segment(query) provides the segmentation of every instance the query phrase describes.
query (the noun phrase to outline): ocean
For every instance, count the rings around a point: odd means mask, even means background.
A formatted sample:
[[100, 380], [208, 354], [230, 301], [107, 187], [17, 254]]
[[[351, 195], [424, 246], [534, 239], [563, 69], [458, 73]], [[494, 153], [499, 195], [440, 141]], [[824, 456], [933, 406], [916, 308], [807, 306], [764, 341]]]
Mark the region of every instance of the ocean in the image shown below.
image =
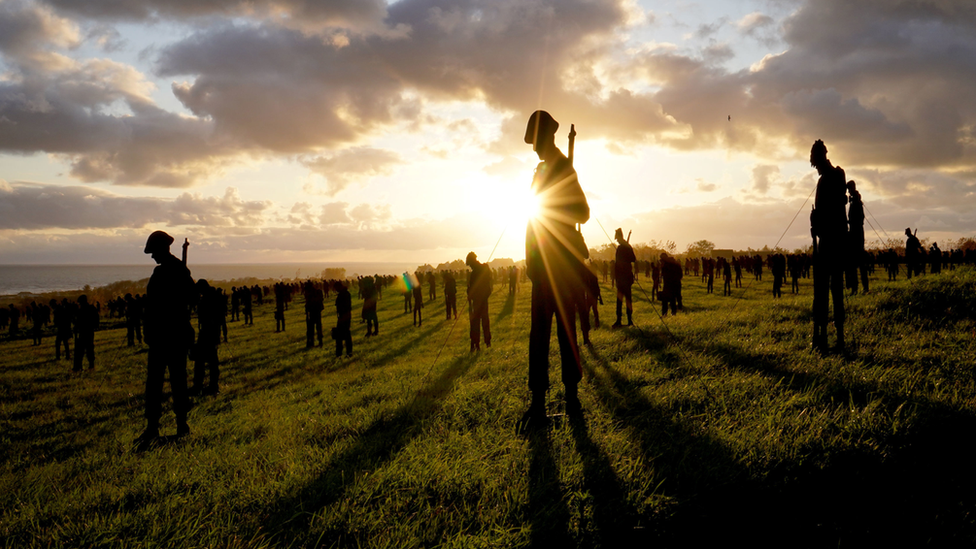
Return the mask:
[[[23, 293], [39, 294], [49, 292], [81, 290], [86, 286], [96, 288], [120, 281], [136, 281], [149, 278], [156, 264], [151, 262], [140, 265], [0, 265], [0, 295], [15, 295]], [[252, 277], [260, 279], [303, 279], [309, 277], [318, 277], [326, 268], [345, 268], [346, 276], [378, 274], [400, 274], [406, 271], [412, 271], [419, 266], [415, 263], [279, 263], [275, 264], [230, 264], [190, 265], [191, 273], [194, 279], [204, 278], [215, 281], [224, 281]]]

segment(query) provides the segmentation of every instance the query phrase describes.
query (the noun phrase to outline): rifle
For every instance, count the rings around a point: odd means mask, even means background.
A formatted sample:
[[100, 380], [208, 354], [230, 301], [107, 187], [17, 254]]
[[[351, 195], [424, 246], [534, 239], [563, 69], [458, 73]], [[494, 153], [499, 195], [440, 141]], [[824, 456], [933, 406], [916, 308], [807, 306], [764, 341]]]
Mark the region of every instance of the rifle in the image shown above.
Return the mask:
[[569, 134], [568, 151], [568, 159], [571, 165], [573, 164], [574, 156], [575, 139], [576, 137], [575, 125], [571, 123], [571, 129]]
[[629, 245], [629, 241], [632, 231], [631, 229], [629, 232], [628, 230], [628, 235], [626, 241]]
[[185, 238], [185, 240], [182, 246], [182, 262], [186, 267], [187, 261], [187, 250], [189, 246], [189, 243], [187, 238]]

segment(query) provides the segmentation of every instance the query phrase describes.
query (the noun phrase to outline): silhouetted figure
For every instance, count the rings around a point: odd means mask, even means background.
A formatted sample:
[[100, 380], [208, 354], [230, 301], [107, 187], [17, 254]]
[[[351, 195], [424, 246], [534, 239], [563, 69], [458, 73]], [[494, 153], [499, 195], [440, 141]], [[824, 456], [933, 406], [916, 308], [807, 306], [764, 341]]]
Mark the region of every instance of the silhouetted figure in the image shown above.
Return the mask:
[[274, 316], [276, 323], [276, 334], [286, 330], [285, 321], [286, 295], [287, 287], [282, 283], [274, 283], [275, 307], [275, 312]]
[[81, 371], [83, 358], [87, 358], [89, 365], [89, 369], [93, 369], [95, 361], [94, 336], [99, 323], [99, 315], [94, 306], [90, 304], [86, 295], [78, 297], [78, 309], [74, 317], [75, 346], [74, 371]]
[[125, 304], [125, 310], [127, 333], [127, 343], [129, 347], [134, 346], [137, 339], [141, 346], [143, 338], [142, 335], [142, 318], [141, 303], [134, 298], [131, 294], [126, 294], [124, 302]]
[[244, 321], [244, 325], [253, 325], [253, 295], [251, 289], [246, 286], [240, 290], [241, 305]]
[[409, 273], [403, 272], [402, 279], [404, 286], [404, 313], [411, 312], [413, 307], [413, 288], [414, 284]]
[[662, 316], [667, 316], [668, 309], [670, 308], [672, 316], [677, 314], [679, 297], [681, 292], [681, 280], [683, 276], [683, 272], [681, 266], [676, 259], [663, 251], [660, 256], [660, 261], [662, 277], [663, 281], [662, 288], [659, 298], [662, 303]]
[[907, 278], [911, 279], [914, 273], [918, 275], [920, 259], [923, 252], [923, 248], [917, 236], [912, 232], [910, 228], [905, 229], [906, 240], [905, 251]]
[[654, 300], [658, 299], [659, 291], [661, 287], [661, 271], [660, 264], [657, 261], [651, 262], [651, 275], [653, 286], [651, 295], [651, 299]]
[[850, 248], [846, 274], [847, 278], [847, 286], [851, 291], [851, 295], [858, 294], [858, 271], [860, 271], [861, 283], [865, 294], [869, 292], [867, 265], [865, 247], [864, 223], [865, 217], [863, 204], [860, 193], [856, 189], [856, 182], [852, 180], [847, 182], [847, 187], [849, 194], [849, 202], [848, 217], [849, 231], [848, 235]]
[[422, 321], [423, 297], [422, 288], [420, 280], [422, 275], [416, 274], [414, 279], [415, 283], [412, 290], [413, 300], [413, 322], [414, 326], [422, 326]]
[[[219, 368], [218, 347], [220, 343], [220, 310], [222, 306], [222, 301], [215, 288], [211, 287], [205, 279], [199, 279], [196, 284], [199, 301], [197, 308], [199, 331], [196, 344], [193, 349], [194, 371], [194, 377], [191, 395], [214, 395], [219, 393], [219, 380], [220, 372]], [[208, 368], [210, 373], [208, 385], [204, 386], [204, 381]]]
[[773, 254], [771, 257], [771, 269], [773, 276], [773, 294], [774, 298], [782, 298], [782, 289], [786, 276], [786, 257], [782, 254]]
[[616, 286], [616, 320], [611, 328], [618, 328], [622, 326], [622, 307], [625, 300], [628, 322], [628, 326], [633, 326], [633, 319], [632, 286], [634, 282], [634, 273], [632, 264], [636, 261], [636, 256], [632, 247], [624, 238], [621, 227], [615, 230], [615, 239], [617, 243], [615, 254], [615, 270], [614, 275]]
[[931, 266], [931, 274], [938, 274], [941, 272], [942, 264], [942, 252], [937, 243], [933, 243], [930, 248], [929, 253], [930, 262]]
[[362, 312], [362, 316], [366, 323], [366, 337], [378, 336], [378, 317], [377, 312], [378, 294], [374, 279], [371, 275], [363, 278], [362, 293], [364, 301]]
[[322, 347], [323, 341], [323, 333], [321, 313], [324, 309], [324, 298], [322, 290], [318, 289], [313, 282], [307, 281], [304, 286], [305, 300], [306, 330], [306, 348], [313, 348], [315, 337], [317, 334], [318, 345]]
[[594, 316], [594, 327], [598, 328], [600, 324], [598, 304], [603, 304], [598, 278], [591, 270], [587, 269], [584, 273], [585, 296], [579, 303], [580, 307], [579, 311], [581, 330], [583, 337], [583, 343], [589, 346], [590, 342], [589, 333], [591, 328], [589, 320], [589, 313], [591, 309]]
[[144, 314], [144, 338], [149, 347], [148, 356], [146, 390], [146, 411], [147, 427], [138, 440], [148, 442], [159, 436], [159, 423], [162, 413], [163, 388], [165, 375], [168, 369], [173, 402], [177, 423], [177, 436], [186, 436], [189, 432], [187, 417], [189, 409], [186, 366], [188, 351], [194, 340], [194, 331], [190, 321], [189, 309], [197, 300], [195, 285], [187, 267], [168, 250], [174, 239], [164, 231], [154, 231], [148, 239], [143, 253], [150, 254], [157, 265], [146, 287]]
[[578, 384], [583, 377], [575, 324], [578, 300], [583, 299], [584, 290], [583, 271], [587, 269], [583, 262], [588, 254], [584, 240], [574, 225], [585, 223], [590, 217], [589, 207], [572, 164], [556, 146], [554, 139], [558, 124], [546, 111], [536, 111], [528, 120], [524, 141], [532, 146], [541, 161], [537, 166], [531, 189], [540, 202], [540, 214], [528, 223], [526, 234], [526, 273], [532, 282], [531, 319], [529, 350], [529, 388], [532, 394], [532, 403], [519, 424], [524, 428], [532, 429], [544, 426], [549, 422], [546, 413], [546, 396], [549, 386], [549, 351], [553, 318], [556, 322], [567, 411], [574, 414], [582, 410], [578, 395]]
[[457, 291], [456, 280], [453, 274], [449, 271], [444, 271], [442, 275], [444, 286], [446, 313], [447, 320], [451, 320], [453, 313], [453, 318], [457, 319]]
[[56, 333], [55, 348], [56, 346], [56, 359], [60, 361], [61, 355], [61, 347], [63, 343], [65, 359], [70, 359], [70, 341], [72, 333], [73, 310], [65, 297], [60, 304], [53, 298], [50, 303], [53, 311], [53, 320]]
[[473, 352], [480, 349], [481, 332], [484, 331], [484, 340], [487, 348], [491, 346], [490, 320], [488, 313], [488, 300], [492, 290], [492, 275], [488, 266], [477, 261], [477, 255], [473, 252], [469, 252], [466, 257], [466, 265], [472, 270], [468, 277], [467, 296], [469, 310], [470, 330], [470, 351]]
[[828, 349], [827, 336], [829, 295], [833, 297], [834, 323], [837, 335], [836, 347], [841, 351], [844, 347], [844, 326], [845, 316], [843, 275], [846, 255], [849, 248], [848, 227], [846, 212], [847, 194], [846, 175], [841, 167], [834, 167], [827, 158], [827, 149], [821, 140], [817, 140], [811, 150], [811, 165], [816, 168], [820, 176], [817, 186], [814, 208], [811, 214], [811, 233], [814, 245], [814, 294], [813, 307], [814, 327], [813, 348], [825, 353]]
[[237, 288], [232, 286], [231, 291], [231, 321], [236, 321], [240, 319], [241, 292]]
[[723, 296], [732, 296], [732, 268], [730, 262], [724, 258], [719, 259], [723, 275]]
[[515, 295], [517, 291], [518, 285], [518, 268], [514, 266], [509, 269], [508, 275], [509, 283], [509, 295]]
[[216, 288], [220, 301], [221, 306], [219, 313], [219, 321], [224, 343], [228, 343], [228, 334], [227, 319], [226, 319], [228, 312], [228, 297], [222, 288]]
[[336, 357], [341, 357], [343, 352], [343, 345], [345, 343], [346, 355], [352, 357], [352, 340], [351, 331], [352, 309], [352, 301], [351, 294], [344, 284], [340, 281], [336, 280], [333, 284], [333, 288], [337, 294], [335, 303], [337, 318], [337, 325], [332, 331], [332, 336], [336, 343]]
[[435, 275], [433, 271], [428, 271], [425, 276], [426, 282], [428, 286], [428, 300], [435, 300], [437, 296], [436, 287], [436, 280]]

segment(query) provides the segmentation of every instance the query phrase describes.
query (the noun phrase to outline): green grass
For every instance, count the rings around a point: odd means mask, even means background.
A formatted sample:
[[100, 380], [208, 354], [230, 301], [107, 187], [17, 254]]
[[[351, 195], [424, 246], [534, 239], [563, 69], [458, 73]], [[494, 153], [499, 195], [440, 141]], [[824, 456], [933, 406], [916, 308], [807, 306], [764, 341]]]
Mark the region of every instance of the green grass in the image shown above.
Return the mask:
[[[380, 337], [366, 339], [364, 325], [354, 324], [354, 358], [335, 359], [332, 344], [306, 351], [301, 298], [287, 311], [288, 331], [275, 334], [272, 305], [257, 306], [253, 328], [230, 323], [230, 343], [221, 346], [221, 395], [197, 399], [189, 419], [193, 433], [182, 441], [139, 452], [131, 442], [142, 430], [146, 350], [127, 348], [121, 325], [97, 332], [97, 370], [74, 375], [66, 361], [53, 361], [53, 337], [38, 349], [25, 340], [0, 342], [0, 539], [5, 547], [354, 547], [687, 546], [738, 540], [759, 546], [971, 545], [976, 539], [976, 476], [969, 439], [975, 431], [976, 271], [962, 270], [889, 284], [875, 279], [872, 294], [848, 299], [848, 354], [822, 357], [811, 352], [811, 283], [804, 279], [801, 295], [771, 298], [771, 276], [729, 297], [706, 293], [695, 277], [685, 278], [685, 313], [661, 320], [640, 289], [635, 286], [636, 327], [612, 331], [613, 293], [605, 287], [601, 328], [592, 332], [593, 347], [584, 350], [583, 421], [558, 421], [546, 436], [516, 436], [513, 425], [527, 406], [528, 285], [512, 300], [499, 285], [491, 299], [493, 347], [476, 354], [468, 353], [467, 320], [444, 321], [443, 296], [425, 308], [425, 325], [414, 328], [399, 295], [388, 292], [379, 307]], [[553, 339], [549, 409], [562, 412], [557, 345]], [[174, 416], [166, 403], [162, 431], [175, 433]]]

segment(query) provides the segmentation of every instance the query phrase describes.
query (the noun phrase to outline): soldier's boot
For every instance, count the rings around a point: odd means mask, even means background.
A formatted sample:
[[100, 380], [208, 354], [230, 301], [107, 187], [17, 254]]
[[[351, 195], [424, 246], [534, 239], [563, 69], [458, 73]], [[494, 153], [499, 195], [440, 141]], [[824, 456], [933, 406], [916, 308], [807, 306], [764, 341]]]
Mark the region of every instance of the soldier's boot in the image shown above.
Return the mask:
[[582, 412], [582, 407], [578, 395], [578, 384], [567, 384], [565, 387], [565, 405], [567, 414], [574, 416], [579, 416]]
[[136, 440], [136, 442], [144, 443], [148, 443], [158, 438], [159, 438], [159, 425], [158, 420], [149, 420], [145, 430]]
[[535, 431], [547, 429], [549, 421], [546, 414], [545, 401], [545, 391], [533, 392], [532, 401], [529, 408], [518, 422], [515, 430], [520, 434], [525, 434]]
[[177, 437], [184, 437], [190, 434], [190, 429], [187, 423], [186, 417], [177, 417]]
[[632, 313], [633, 315], [632, 311], [628, 311], [627, 313], [628, 323], [627, 325], [629, 326], [633, 326]]

